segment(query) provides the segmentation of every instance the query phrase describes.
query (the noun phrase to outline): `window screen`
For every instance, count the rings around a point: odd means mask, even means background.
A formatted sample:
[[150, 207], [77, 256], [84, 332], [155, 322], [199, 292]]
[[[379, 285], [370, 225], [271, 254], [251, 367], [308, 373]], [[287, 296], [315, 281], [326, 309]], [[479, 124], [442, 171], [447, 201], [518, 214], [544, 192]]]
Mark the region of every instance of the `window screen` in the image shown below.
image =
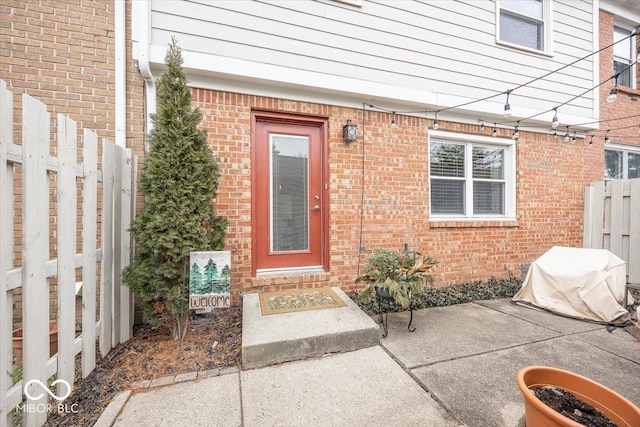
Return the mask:
[[614, 27], [614, 45], [613, 49], [614, 55], [614, 73], [618, 74], [617, 83], [619, 86], [632, 87], [631, 69], [630, 65], [632, 62], [632, 37], [630, 37], [630, 31], [618, 27]]
[[504, 1], [500, 1], [500, 40], [536, 50], [544, 50], [544, 6], [542, 0], [516, 0]]
[[435, 141], [430, 144], [430, 192], [431, 213], [435, 215], [455, 215], [470, 216], [487, 215], [502, 216], [506, 214], [506, 188], [505, 171], [506, 149], [502, 147], [489, 147], [465, 143], [448, 143]]

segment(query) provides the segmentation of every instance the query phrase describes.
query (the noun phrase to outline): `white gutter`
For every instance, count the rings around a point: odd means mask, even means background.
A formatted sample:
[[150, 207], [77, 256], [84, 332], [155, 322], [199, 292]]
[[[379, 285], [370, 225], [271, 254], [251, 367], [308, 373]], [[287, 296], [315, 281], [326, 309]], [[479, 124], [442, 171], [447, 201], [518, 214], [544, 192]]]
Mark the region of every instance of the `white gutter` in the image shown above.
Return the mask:
[[[145, 82], [146, 132], [148, 134], [152, 128], [151, 114], [156, 113], [156, 89], [154, 79], [150, 67], [150, 59], [149, 55], [150, 47], [151, 21], [151, 2], [148, 0], [133, 1], [131, 6], [135, 8], [132, 21], [132, 27], [137, 29], [137, 50], [138, 68]], [[133, 22], [134, 18], [136, 22]]]
[[115, 144], [126, 149], [126, 16], [125, 1], [119, 0], [114, 0], [115, 6]]
[[[600, 57], [599, 53], [595, 53], [592, 63], [593, 85], [596, 89], [592, 90], [593, 98], [593, 117], [598, 121], [600, 117], [600, 89], [599, 84], [601, 76], [600, 75]], [[592, 11], [593, 16], [592, 23], [592, 31], [593, 37], [592, 52], [598, 52], [600, 48], [599, 27], [600, 22], [599, 11], [599, 3], [597, 0], [593, 2]]]

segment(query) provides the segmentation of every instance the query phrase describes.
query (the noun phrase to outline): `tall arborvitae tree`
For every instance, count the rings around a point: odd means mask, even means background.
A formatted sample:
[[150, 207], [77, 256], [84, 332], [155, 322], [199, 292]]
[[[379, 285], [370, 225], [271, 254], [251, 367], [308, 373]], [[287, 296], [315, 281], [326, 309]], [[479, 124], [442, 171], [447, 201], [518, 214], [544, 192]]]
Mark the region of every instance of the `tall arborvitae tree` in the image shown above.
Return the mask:
[[135, 239], [136, 252], [132, 264], [124, 270], [123, 279], [140, 296], [145, 310], [145, 319], [154, 324], [171, 322], [174, 338], [181, 339], [186, 332], [190, 313], [188, 308], [189, 280], [189, 252], [195, 251], [219, 250], [223, 248], [226, 225], [226, 221], [216, 215], [213, 203], [218, 189], [218, 166], [208, 145], [206, 131], [197, 129], [203, 117], [198, 108], [192, 109], [192, 98], [182, 66], [183, 61], [180, 49], [175, 39], [171, 39], [165, 61], [169, 69], [158, 79], [157, 113], [152, 116], [154, 127], [150, 135], [150, 150], [145, 158], [137, 186], [144, 196], [144, 212], [132, 223], [131, 232]]

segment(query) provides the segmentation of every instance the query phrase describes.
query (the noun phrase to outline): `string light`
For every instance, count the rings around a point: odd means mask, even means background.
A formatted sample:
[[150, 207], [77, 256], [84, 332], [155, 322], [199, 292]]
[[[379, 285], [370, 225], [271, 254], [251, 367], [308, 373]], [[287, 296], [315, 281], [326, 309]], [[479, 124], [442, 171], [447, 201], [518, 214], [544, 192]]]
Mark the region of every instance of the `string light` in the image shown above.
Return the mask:
[[558, 136], [557, 131], [554, 131], [553, 135], [554, 139], [554, 141], [557, 141]]
[[609, 130], [607, 130], [605, 134], [604, 141], [606, 143], [608, 143], [610, 141], [608, 135]]
[[[499, 93], [495, 93], [480, 99], [475, 99], [456, 105], [437, 110], [440, 112], [452, 109], [457, 109], [462, 107], [491, 99], [503, 94], [507, 95], [505, 107], [505, 116], [511, 116], [511, 108], [509, 102], [509, 97], [510, 93], [516, 90], [529, 85], [572, 66], [599, 53], [611, 48], [617, 44], [631, 37], [640, 36], [640, 30], [636, 30], [623, 39], [617, 40], [612, 43], [575, 60], [556, 69], [548, 72], [540, 76], [520, 84], [513, 88]], [[578, 98], [599, 87], [611, 78], [557, 106], [550, 110], [544, 111], [529, 117], [520, 119], [520, 121], [525, 121], [536, 117], [550, 111], [557, 111], [557, 108], [568, 104]], [[633, 63], [628, 65], [624, 70], [620, 70], [614, 77], [616, 77], [621, 73], [629, 69], [639, 61], [637, 59]], [[419, 111], [404, 111], [403, 113], [411, 114], [420, 113], [427, 113], [429, 111], [421, 110]], [[392, 112], [369, 104], [363, 103], [363, 105], [383, 111]], [[611, 90], [617, 95], [617, 83], [616, 86], [616, 91]], [[600, 121], [587, 123], [600, 123]], [[392, 124], [395, 124], [395, 120], [392, 120]], [[574, 124], [574, 126], [580, 126], [580, 124]]]
[[395, 120], [396, 112], [394, 111], [392, 111], [392, 118], [391, 125], [394, 126], [395, 126], [396, 122]]
[[480, 130], [483, 131], [485, 127], [484, 121], [482, 120], [480, 120], [481, 123]]
[[576, 131], [574, 131], [572, 142], [575, 144], [577, 140], [576, 137]]
[[567, 126], [567, 128], [566, 132], [564, 136], [564, 142], [569, 142], [570, 138], [569, 131], [569, 126]]
[[594, 134], [593, 136], [592, 134], [590, 140], [589, 145], [592, 145], [593, 143]]
[[504, 106], [504, 116], [507, 117], [511, 116], [511, 108], [509, 102], [509, 97], [511, 90], [508, 90], [506, 93], [507, 97], [506, 98], [506, 102]]
[[520, 135], [519, 132], [519, 120], [518, 123], [515, 127], [514, 130], [512, 137], [512, 139], [518, 139]]
[[433, 129], [435, 130], [439, 129], [439, 124], [437, 116], [437, 110], [435, 113], [433, 125]]
[[552, 128], [557, 128], [559, 124], [557, 114], [557, 108], [554, 108], [553, 111], [554, 111], [554, 115], [552, 121]]
[[618, 84], [617, 80], [618, 80], [619, 73], [614, 74], [614, 86], [611, 90], [606, 100], [607, 103], [614, 103], [617, 98], [618, 88]]
[[497, 137], [498, 133], [497, 130], [497, 126], [495, 122], [494, 124], [492, 136], [495, 137]]

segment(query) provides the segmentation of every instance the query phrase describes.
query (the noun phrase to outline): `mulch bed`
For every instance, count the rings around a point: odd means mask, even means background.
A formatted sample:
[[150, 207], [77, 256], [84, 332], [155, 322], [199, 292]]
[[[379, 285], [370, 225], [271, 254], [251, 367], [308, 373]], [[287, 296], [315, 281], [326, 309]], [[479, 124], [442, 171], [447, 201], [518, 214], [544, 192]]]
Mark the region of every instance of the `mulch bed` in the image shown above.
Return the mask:
[[[66, 406], [77, 408], [78, 413], [55, 413], [50, 415], [45, 426], [88, 426], [94, 424], [112, 399], [119, 393], [130, 388], [135, 384], [141, 381], [197, 371], [203, 371], [221, 367], [240, 366], [241, 360], [241, 341], [242, 311], [240, 306], [231, 308], [215, 310], [211, 313], [199, 316], [191, 321], [189, 331], [183, 341], [173, 340], [170, 329], [166, 327], [155, 328], [144, 326], [135, 329], [133, 338], [127, 342], [116, 347], [106, 357], [99, 359], [95, 370], [85, 379], [77, 378], [73, 392], [65, 402]], [[75, 372], [80, 372], [79, 364]]]

